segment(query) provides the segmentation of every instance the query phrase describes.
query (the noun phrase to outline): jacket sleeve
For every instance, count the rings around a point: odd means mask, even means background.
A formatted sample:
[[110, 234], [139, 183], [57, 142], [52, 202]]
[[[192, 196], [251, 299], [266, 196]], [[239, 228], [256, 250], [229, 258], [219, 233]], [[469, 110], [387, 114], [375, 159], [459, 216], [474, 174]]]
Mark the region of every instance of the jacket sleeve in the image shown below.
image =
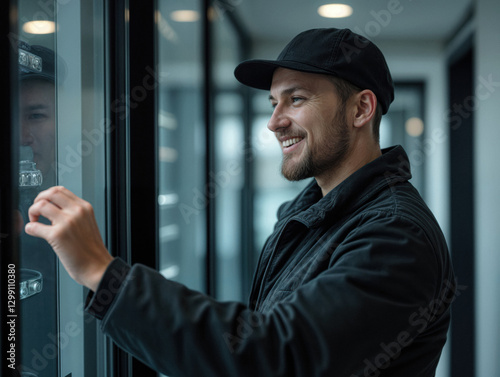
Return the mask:
[[391, 376], [431, 376], [446, 337], [449, 315], [448, 307], [454, 297], [450, 292], [453, 282], [447, 281], [437, 255], [426, 234], [416, 225], [393, 216], [362, 223], [346, 235], [342, 242], [329, 245], [332, 249], [327, 269], [276, 304], [269, 313], [261, 314], [235, 302], [218, 302], [209, 297], [163, 277], [157, 272], [141, 265], [134, 265], [126, 275], [102, 320], [102, 328], [118, 345], [158, 371], [170, 376], [202, 376], [206, 377], [241, 376], [375, 376], [382, 371]]

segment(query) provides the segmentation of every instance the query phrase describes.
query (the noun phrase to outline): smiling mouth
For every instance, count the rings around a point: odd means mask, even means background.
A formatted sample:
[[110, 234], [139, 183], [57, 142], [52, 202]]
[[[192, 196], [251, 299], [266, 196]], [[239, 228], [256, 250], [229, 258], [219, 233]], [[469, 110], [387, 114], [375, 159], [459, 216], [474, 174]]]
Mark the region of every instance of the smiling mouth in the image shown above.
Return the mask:
[[282, 142], [282, 147], [285, 148], [286, 148], [298, 143], [304, 139], [302, 138], [292, 138], [287, 140], [286, 140]]

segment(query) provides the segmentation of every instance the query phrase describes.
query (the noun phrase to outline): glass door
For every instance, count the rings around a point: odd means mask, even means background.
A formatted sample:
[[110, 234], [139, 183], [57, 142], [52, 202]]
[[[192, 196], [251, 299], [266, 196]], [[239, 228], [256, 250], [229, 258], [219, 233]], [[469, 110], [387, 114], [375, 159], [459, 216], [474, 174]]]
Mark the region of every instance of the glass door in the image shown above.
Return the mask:
[[[19, 65], [19, 190], [19, 211], [23, 225], [28, 222], [28, 209], [39, 191], [54, 185], [56, 181], [55, 161], [56, 157], [56, 73], [55, 33], [47, 30], [40, 34], [42, 26], [55, 28], [54, 17], [36, 22], [30, 15], [36, 11], [28, 6], [32, 3], [20, 1], [19, 6], [19, 39], [18, 43]], [[60, 358], [57, 337], [59, 327], [57, 298], [58, 287], [57, 283], [58, 267], [57, 260], [49, 245], [43, 240], [31, 237], [21, 230], [20, 237], [19, 292], [21, 319], [21, 349], [19, 370], [22, 376], [30, 376], [57, 375]]]
[[159, 271], [167, 278], [181, 282], [193, 289], [205, 290], [205, 271], [204, 267], [206, 244], [206, 212], [210, 198], [206, 194], [204, 163], [206, 157], [203, 97], [202, 25], [203, 11], [201, 2], [197, 0], [187, 1], [157, 1], [157, 32], [158, 70], [161, 78], [158, 88], [158, 171], [159, 193], [158, 199], [159, 211]]
[[17, 17], [18, 30], [10, 35], [11, 44], [18, 56], [18, 92], [16, 96], [16, 121], [10, 124], [19, 138], [12, 140], [12, 161], [18, 161], [16, 180], [18, 203], [15, 213], [19, 258], [19, 264], [15, 266], [17, 278], [18, 311], [16, 334], [20, 345], [15, 354], [15, 374], [24, 377], [103, 376], [102, 363], [97, 362], [103, 342], [98, 334], [96, 324], [84, 315], [83, 304], [87, 292], [72, 280], [60, 265], [51, 248], [44, 240], [28, 236], [23, 230], [28, 218], [28, 209], [39, 192], [55, 185], [63, 185], [92, 203], [104, 238], [105, 211], [105, 143], [108, 130], [104, 109], [104, 50], [103, 5], [97, 1], [38, 1], [19, 0]]
[[219, 300], [231, 300], [243, 302], [248, 298], [246, 277], [246, 255], [251, 248], [252, 240], [245, 235], [252, 223], [251, 212], [246, 206], [251, 204], [251, 196], [246, 195], [249, 190], [250, 182], [249, 166], [253, 162], [247, 143], [248, 135], [245, 131], [245, 97], [240, 85], [234, 77], [233, 70], [242, 59], [241, 38], [235, 29], [234, 8], [221, 2], [213, 1], [209, 9], [209, 17], [211, 29], [211, 40], [210, 44], [212, 64], [212, 87], [209, 95], [213, 98], [212, 111], [213, 115], [211, 127], [214, 135], [214, 163], [209, 173], [211, 181], [211, 191], [215, 205], [215, 296]]
[[180, 282], [193, 289], [201, 290], [221, 300], [246, 300], [244, 289], [249, 284], [242, 281], [246, 266], [244, 252], [250, 242], [243, 237], [244, 227], [250, 227], [251, 218], [243, 208], [243, 200], [249, 176], [248, 166], [252, 161], [248, 158], [244, 119], [245, 98], [232, 72], [241, 58], [240, 38], [234, 22], [234, 7], [219, 1], [176, 0], [156, 2], [156, 45], [159, 82], [158, 91], [158, 154], [159, 270], [166, 277]]

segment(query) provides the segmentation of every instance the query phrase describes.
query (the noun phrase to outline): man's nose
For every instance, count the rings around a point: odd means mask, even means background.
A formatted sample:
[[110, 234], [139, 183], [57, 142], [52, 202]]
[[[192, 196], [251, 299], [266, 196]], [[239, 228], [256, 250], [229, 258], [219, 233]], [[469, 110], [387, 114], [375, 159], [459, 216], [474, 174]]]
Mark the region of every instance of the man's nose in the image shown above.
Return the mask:
[[21, 136], [20, 134], [21, 140], [21, 145], [26, 146], [28, 146], [32, 144], [33, 142], [33, 136], [29, 127], [23, 124], [21, 126]]
[[289, 119], [284, 112], [281, 104], [277, 104], [274, 108], [272, 115], [267, 125], [268, 129], [274, 132], [280, 131], [282, 129], [288, 127], [291, 123]]

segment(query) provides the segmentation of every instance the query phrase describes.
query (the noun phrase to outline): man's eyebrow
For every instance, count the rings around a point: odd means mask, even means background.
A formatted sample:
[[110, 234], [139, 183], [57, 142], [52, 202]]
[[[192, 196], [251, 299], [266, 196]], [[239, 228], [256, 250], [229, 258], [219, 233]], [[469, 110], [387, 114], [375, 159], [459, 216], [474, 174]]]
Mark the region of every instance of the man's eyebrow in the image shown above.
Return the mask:
[[[280, 92], [280, 95], [284, 95], [286, 96], [291, 94], [296, 91], [301, 90], [305, 90], [305, 88], [298, 86], [294, 86], [296, 87], [291, 87], [283, 90], [283, 91]], [[271, 93], [269, 96], [269, 100], [273, 100], [275, 99]]]
[[33, 105], [29, 105], [24, 108], [25, 110], [30, 111], [43, 110], [48, 109], [49, 106], [45, 104], [31, 104]]

